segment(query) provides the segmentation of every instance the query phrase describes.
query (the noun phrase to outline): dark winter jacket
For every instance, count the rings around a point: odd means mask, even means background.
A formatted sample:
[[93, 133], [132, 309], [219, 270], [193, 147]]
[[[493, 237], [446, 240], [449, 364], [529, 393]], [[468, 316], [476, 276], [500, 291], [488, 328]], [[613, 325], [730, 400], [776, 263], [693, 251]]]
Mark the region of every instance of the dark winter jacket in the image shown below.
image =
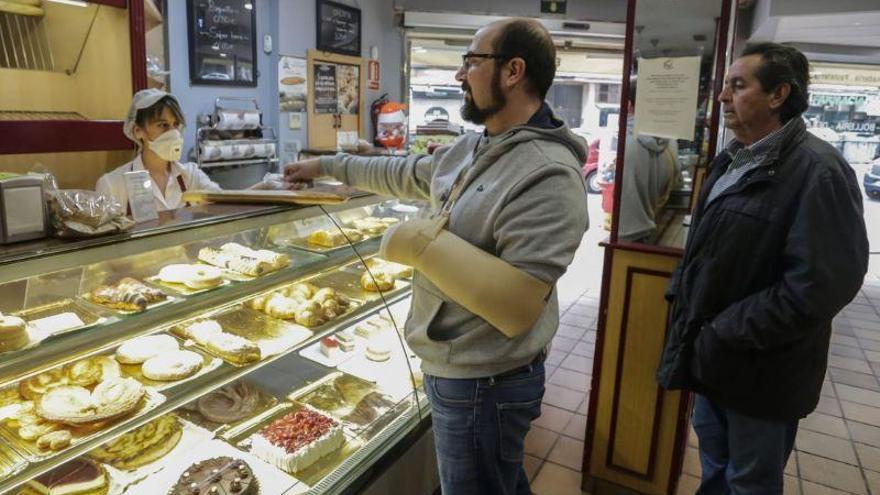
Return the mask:
[[856, 295], [867, 269], [868, 249], [861, 194], [854, 172], [835, 148], [807, 132], [801, 120], [780, 145], [778, 156], [767, 165], [750, 171], [705, 207], [707, 195], [732, 159], [725, 151], [714, 159], [696, 207], [684, 256], [668, 288], [667, 299], [671, 302], [668, 335], [656, 378], [665, 389], [690, 389], [738, 412], [757, 417], [775, 419], [797, 419], [816, 409], [825, 373], [833, 317]]

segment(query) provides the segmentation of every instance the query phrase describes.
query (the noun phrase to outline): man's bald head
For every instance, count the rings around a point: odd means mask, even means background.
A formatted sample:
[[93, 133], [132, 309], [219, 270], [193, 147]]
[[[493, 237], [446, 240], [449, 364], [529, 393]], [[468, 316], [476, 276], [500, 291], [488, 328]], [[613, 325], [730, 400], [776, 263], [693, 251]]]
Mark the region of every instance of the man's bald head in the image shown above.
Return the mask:
[[556, 65], [556, 50], [551, 36], [544, 26], [536, 19], [524, 18], [510, 18], [493, 22], [482, 28], [478, 34], [489, 37], [493, 48], [493, 53], [504, 55], [510, 58], [521, 58], [525, 61], [526, 69], [526, 78], [531, 92], [543, 101], [555, 77]]

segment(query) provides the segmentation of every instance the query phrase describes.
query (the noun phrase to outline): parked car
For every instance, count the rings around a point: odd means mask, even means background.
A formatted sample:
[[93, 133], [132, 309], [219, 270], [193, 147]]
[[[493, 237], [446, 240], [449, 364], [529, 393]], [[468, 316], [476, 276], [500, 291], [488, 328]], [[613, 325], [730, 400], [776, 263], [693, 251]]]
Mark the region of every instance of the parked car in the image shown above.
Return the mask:
[[600, 140], [596, 139], [591, 141], [588, 148], [588, 156], [583, 166], [582, 172], [586, 182], [588, 193], [597, 194], [601, 193], [601, 187], [599, 183], [599, 176], [598, 172]]
[[880, 199], [880, 157], [871, 163], [871, 168], [864, 174], [864, 186], [866, 195], [871, 198], [876, 199]]

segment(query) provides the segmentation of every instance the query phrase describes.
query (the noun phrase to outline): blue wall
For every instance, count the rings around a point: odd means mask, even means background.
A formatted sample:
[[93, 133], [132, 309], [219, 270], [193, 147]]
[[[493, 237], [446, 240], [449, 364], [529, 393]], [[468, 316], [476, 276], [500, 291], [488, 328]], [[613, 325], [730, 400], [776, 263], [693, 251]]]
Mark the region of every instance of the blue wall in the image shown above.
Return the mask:
[[[215, 97], [222, 96], [256, 97], [264, 114], [264, 124], [274, 127], [279, 133], [283, 159], [293, 159], [289, 151], [293, 141], [298, 141], [302, 147], [307, 147], [307, 122], [304, 118], [302, 130], [288, 129], [288, 113], [278, 114], [278, 98], [277, 67], [279, 55], [306, 56], [307, 50], [315, 47], [316, 37], [315, 0], [255, 0], [257, 16], [258, 86], [254, 88], [195, 86], [190, 84], [189, 77], [186, 0], [168, 0], [168, 24], [171, 78], [171, 90], [181, 101], [188, 125], [184, 132], [185, 144], [185, 156], [189, 156], [195, 142], [196, 120], [199, 115], [212, 111]], [[393, 0], [339, 0], [343, 3], [360, 8], [362, 13], [362, 56], [369, 59], [371, 46], [378, 47], [381, 64], [381, 87], [379, 91], [366, 90], [365, 102], [366, 108], [381, 94], [387, 92], [392, 100], [401, 101], [401, 83], [403, 39], [394, 22]], [[263, 50], [263, 37], [266, 33], [273, 37], [273, 51], [267, 55]], [[369, 116], [364, 115], [365, 129], [370, 129]]]
[[[168, 10], [169, 62], [171, 73], [171, 91], [180, 101], [188, 124], [184, 132], [185, 143], [184, 157], [189, 157], [195, 142], [198, 115], [213, 111], [215, 97], [222, 96], [257, 98], [260, 108], [264, 114], [263, 123], [277, 129], [278, 122], [277, 67], [277, 49], [273, 46], [273, 52], [267, 55], [263, 50], [263, 36], [268, 33], [277, 44], [278, 36], [278, 0], [255, 0], [256, 9], [258, 70], [257, 87], [250, 88], [205, 86], [191, 85], [189, 78], [188, 34], [187, 25], [187, 2], [183, 0], [168, 0]], [[307, 0], [295, 0], [291, 3], [309, 2]], [[279, 0], [286, 3], [290, 0]]]
[[[365, 108], [368, 114], [370, 104], [383, 93], [389, 93], [389, 98], [401, 102], [401, 85], [403, 37], [394, 23], [393, 0], [336, 0], [341, 3], [360, 8], [362, 17], [362, 56], [366, 59], [370, 57], [370, 48], [374, 46], [378, 47], [381, 73], [381, 90], [366, 90], [365, 95]], [[279, 55], [306, 57], [308, 49], [314, 49], [316, 42], [316, 2], [312, 0], [280, 0], [278, 20], [280, 24], [277, 47]], [[288, 113], [281, 113], [280, 120], [282, 147], [282, 158], [291, 159], [291, 144], [297, 140], [303, 149], [308, 146], [307, 135], [308, 122], [303, 118], [302, 129], [288, 129]], [[370, 138], [371, 128], [369, 115], [364, 115], [363, 137]]]

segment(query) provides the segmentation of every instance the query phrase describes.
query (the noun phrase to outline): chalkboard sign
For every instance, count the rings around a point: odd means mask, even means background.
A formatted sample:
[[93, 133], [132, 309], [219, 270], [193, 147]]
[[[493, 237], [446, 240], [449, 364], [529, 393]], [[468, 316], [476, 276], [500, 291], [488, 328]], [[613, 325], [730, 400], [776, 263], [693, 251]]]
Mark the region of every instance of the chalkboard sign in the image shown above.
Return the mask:
[[235, 86], [257, 86], [255, 0], [188, 0], [188, 23], [189, 45], [190, 79], [192, 84]]
[[361, 10], [327, 0], [317, 0], [317, 49], [346, 55], [361, 56]]

